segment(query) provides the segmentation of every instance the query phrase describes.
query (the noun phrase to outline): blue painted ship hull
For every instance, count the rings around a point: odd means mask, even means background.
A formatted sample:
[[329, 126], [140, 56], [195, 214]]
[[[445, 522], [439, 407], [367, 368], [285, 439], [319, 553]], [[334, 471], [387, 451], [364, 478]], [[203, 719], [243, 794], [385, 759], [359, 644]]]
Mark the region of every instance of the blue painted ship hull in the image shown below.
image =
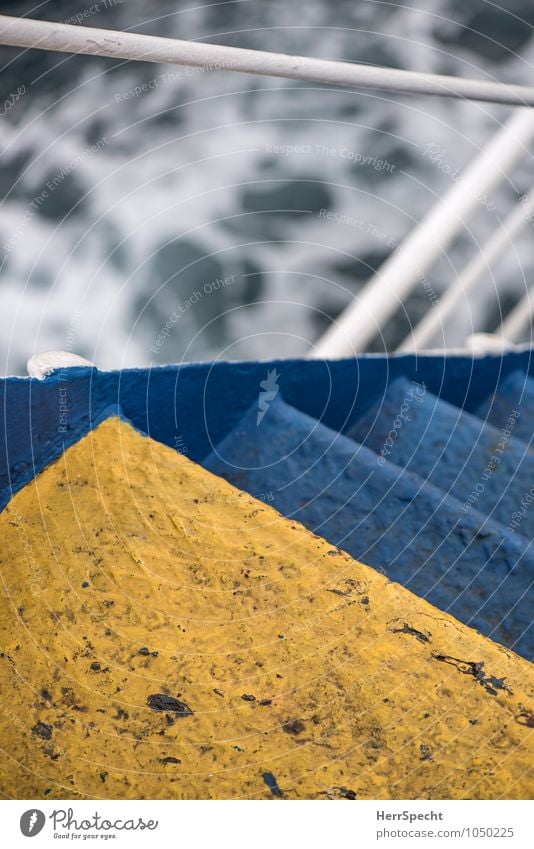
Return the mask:
[[[495, 356], [362, 356], [356, 359], [327, 362], [308, 360], [200, 363], [106, 373], [93, 368], [70, 368], [41, 380], [12, 378], [1, 380], [0, 507], [45, 467], [112, 412], [118, 412], [142, 432], [180, 452], [290, 516], [473, 627], [530, 659], [534, 654], [532, 618], [534, 559], [531, 543], [534, 515], [527, 493], [531, 486], [531, 410], [534, 406], [532, 351]], [[513, 409], [514, 427], [495, 463], [496, 442]], [[466, 507], [470, 492], [476, 492], [487, 470], [486, 457], [491, 471], [476, 502]], [[405, 409], [405, 394], [412, 399]]]

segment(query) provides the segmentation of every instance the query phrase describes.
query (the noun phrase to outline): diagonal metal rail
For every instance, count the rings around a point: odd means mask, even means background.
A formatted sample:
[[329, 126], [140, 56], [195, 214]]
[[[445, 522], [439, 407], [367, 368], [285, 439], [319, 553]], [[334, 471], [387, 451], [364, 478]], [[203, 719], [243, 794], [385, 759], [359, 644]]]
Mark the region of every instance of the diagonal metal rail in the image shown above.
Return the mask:
[[523, 106], [534, 106], [534, 87], [424, 73], [332, 60], [328, 60], [152, 36], [129, 32], [110, 30], [6, 16], [0, 16], [0, 44], [24, 48], [109, 57], [118, 59], [170, 64], [285, 78], [357, 89], [376, 89], [403, 93], [431, 95]]

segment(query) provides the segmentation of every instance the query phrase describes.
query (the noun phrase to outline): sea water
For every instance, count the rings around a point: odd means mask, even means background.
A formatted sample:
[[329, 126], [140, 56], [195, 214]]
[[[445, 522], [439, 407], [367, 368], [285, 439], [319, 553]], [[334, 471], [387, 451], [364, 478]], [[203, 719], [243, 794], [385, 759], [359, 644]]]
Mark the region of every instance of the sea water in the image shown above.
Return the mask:
[[[407, 234], [444, 193], [512, 111], [508, 107], [389, 93], [338, 90], [315, 84], [207, 70], [0, 48], [0, 353], [2, 373], [24, 374], [27, 357], [50, 348], [77, 352], [105, 368], [154, 365], [185, 360], [303, 355]], [[32, 3], [17, 1], [2, 3], [2, 13], [238, 46], [377, 64], [406, 69], [529, 84], [532, 77], [534, 7], [526, 0], [514, 0], [503, 9], [482, 0], [416, 0], [409, 4], [368, 0], [237, 0], [230, 2], [107, 0]], [[475, 213], [432, 269], [419, 277], [416, 287], [370, 346], [372, 350], [394, 349], [486, 240], [533, 181], [534, 164], [529, 154], [490, 197], [482, 197]], [[486, 284], [455, 318], [446, 334], [447, 344], [458, 345], [470, 330], [491, 330], [529, 285], [534, 267], [529, 224], [498, 263], [488, 269]]]

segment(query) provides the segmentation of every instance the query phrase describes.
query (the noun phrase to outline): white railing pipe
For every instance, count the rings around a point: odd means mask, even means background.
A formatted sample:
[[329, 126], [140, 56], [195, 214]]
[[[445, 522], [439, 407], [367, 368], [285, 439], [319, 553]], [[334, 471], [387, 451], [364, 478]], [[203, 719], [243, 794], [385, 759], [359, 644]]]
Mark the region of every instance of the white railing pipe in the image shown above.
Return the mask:
[[527, 291], [523, 297], [508, 315], [502, 324], [501, 328], [501, 332], [504, 337], [512, 342], [521, 342], [524, 336], [530, 329], [534, 312], [534, 292]]
[[468, 294], [474, 290], [479, 282], [486, 279], [490, 268], [501, 256], [509, 246], [511, 242], [528, 223], [534, 221], [534, 188], [524, 196], [500, 227], [481, 248], [456, 279], [447, 289], [436, 305], [430, 308], [423, 318], [399, 347], [399, 352], [404, 352], [432, 347], [432, 343], [449, 318], [459, 309], [465, 309]]
[[528, 147], [534, 139], [534, 110], [523, 109], [517, 111], [494, 136], [487, 146], [475, 159], [418, 226], [414, 228], [397, 249], [383, 264], [370, 281], [325, 333], [309, 354], [313, 358], [350, 356], [366, 347], [395, 312], [404, 299], [419, 281], [425, 282], [427, 271], [443, 253], [465, 224], [465, 220], [497, 185], [508, 177], [509, 170], [527, 153]]
[[62, 52], [103, 56], [120, 59], [173, 64], [286, 78], [360, 89], [376, 89], [408, 93], [453, 97], [521, 106], [534, 106], [534, 87], [415, 72], [333, 60], [327, 60], [197, 42], [193, 42], [134, 33], [5, 16], [0, 16], [0, 44]]

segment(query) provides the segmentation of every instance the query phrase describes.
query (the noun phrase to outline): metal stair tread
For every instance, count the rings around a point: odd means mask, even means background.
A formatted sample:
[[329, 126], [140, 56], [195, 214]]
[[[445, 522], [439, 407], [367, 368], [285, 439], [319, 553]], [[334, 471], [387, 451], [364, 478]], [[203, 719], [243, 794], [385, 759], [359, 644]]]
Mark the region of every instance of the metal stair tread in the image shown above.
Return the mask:
[[[463, 502], [465, 511], [475, 509], [509, 527], [534, 481], [534, 453], [529, 445], [515, 436], [515, 426], [518, 419], [517, 412], [511, 409], [498, 428], [452, 405], [406, 379], [400, 378], [391, 383], [378, 401], [347, 431], [347, 435], [403, 468], [408, 468]], [[521, 518], [521, 533], [530, 539], [534, 533], [534, 511], [525, 510]]]

